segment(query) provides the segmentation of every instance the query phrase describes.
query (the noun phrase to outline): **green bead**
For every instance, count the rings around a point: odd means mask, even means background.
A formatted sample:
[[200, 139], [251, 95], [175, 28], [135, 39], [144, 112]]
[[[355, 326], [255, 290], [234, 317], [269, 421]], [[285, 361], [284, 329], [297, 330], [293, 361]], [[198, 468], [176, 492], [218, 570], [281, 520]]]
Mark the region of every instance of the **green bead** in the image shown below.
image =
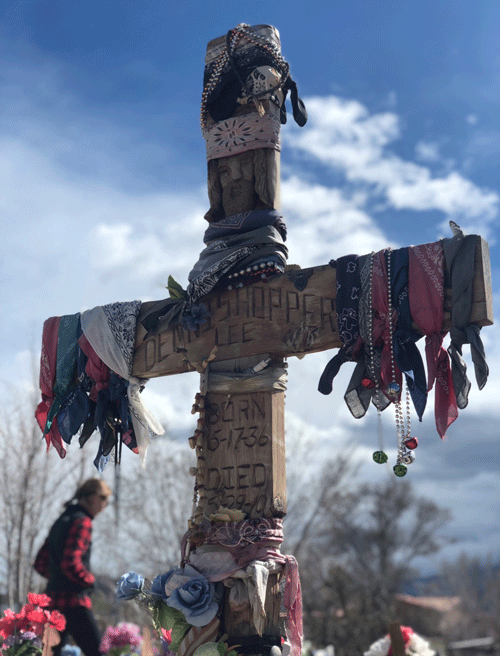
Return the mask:
[[401, 477], [405, 476], [407, 472], [407, 467], [402, 464], [398, 464], [393, 467], [393, 470], [396, 475], [396, 476]]
[[377, 451], [373, 453], [373, 459], [376, 463], [380, 464], [384, 464], [388, 461], [388, 457], [386, 453], [382, 451]]

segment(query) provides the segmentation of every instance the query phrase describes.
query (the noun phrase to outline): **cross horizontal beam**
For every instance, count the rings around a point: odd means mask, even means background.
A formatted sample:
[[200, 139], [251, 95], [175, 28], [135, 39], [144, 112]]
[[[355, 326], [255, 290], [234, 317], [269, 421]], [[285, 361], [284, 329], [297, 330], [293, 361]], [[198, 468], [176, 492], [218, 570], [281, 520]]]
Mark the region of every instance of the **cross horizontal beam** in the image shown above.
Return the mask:
[[[146, 332], [139, 321], [155, 303], [143, 303], [139, 317], [133, 366], [133, 376], [148, 378], [163, 376], [202, 369], [203, 363], [212, 354], [215, 360], [226, 360], [269, 353], [278, 357], [300, 356], [310, 353], [341, 347], [335, 310], [336, 284], [336, 271], [329, 264], [305, 269], [293, 269], [271, 279], [236, 289], [214, 292], [202, 299], [212, 316], [195, 332], [176, 326], [145, 339]], [[477, 241], [474, 265], [475, 271], [471, 321], [480, 326], [491, 325], [493, 321], [491, 278], [488, 243], [480, 237]], [[448, 331], [450, 327], [450, 307], [451, 291], [447, 290], [445, 297], [445, 320], [442, 331]]]

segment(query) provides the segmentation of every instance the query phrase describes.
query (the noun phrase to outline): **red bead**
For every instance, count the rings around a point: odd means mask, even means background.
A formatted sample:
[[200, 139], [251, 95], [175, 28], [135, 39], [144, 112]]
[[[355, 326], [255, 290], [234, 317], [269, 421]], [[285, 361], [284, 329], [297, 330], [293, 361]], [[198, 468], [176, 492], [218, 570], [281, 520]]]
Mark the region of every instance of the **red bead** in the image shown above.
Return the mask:
[[411, 437], [405, 440], [405, 445], [408, 449], [412, 450], [416, 449], [418, 445], [418, 441], [417, 437]]
[[366, 389], [371, 389], [375, 387], [375, 385], [373, 381], [368, 378], [364, 378], [361, 382], [362, 386]]

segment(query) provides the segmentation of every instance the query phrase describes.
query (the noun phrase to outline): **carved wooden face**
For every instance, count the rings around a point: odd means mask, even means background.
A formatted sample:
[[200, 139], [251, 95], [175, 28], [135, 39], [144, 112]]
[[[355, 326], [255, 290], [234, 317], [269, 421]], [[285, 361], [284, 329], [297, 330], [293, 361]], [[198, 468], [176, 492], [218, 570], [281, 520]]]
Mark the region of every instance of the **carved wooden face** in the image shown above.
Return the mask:
[[219, 178], [222, 191], [222, 202], [225, 216], [230, 216], [242, 212], [249, 211], [255, 209], [258, 199], [255, 192], [255, 182], [254, 159], [252, 151], [218, 159]]

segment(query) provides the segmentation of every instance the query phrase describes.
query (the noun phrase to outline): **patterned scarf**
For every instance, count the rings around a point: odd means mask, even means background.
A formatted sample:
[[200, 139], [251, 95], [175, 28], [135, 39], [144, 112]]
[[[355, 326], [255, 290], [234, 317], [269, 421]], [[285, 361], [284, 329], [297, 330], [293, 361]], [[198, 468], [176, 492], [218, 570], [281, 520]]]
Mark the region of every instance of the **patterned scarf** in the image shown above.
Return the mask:
[[330, 261], [330, 265], [336, 268], [336, 280], [337, 286], [335, 304], [339, 335], [342, 342], [342, 347], [326, 366], [319, 381], [318, 389], [321, 393], [326, 395], [331, 393], [333, 380], [343, 363], [354, 359], [353, 355], [359, 336], [359, 320], [358, 316], [359, 296], [361, 289], [360, 277], [357, 264], [358, 255], [349, 255]]
[[358, 269], [360, 277], [361, 291], [358, 310], [360, 338], [364, 344], [364, 352], [353, 373], [344, 397], [346, 404], [355, 418], [360, 418], [365, 415], [371, 401], [379, 411], [384, 410], [390, 402], [380, 389], [376, 393], [376, 383], [380, 384], [381, 347], [373, 346], [373, 361], [371, 363], [369, 345], [372, 339], [370, 328], [373, 312], [371, 303], [372, 291], [372, 255], [365, 255], [358, 258]]
[[489, 371], [486, 363], [484, 349], [480, 335], [480, 327], [470, 323], [473, 295], [474, 263], [474, 256], [478, 237], [474, 235], [464, 236], [461, 231], [451, 239], [443, 239], [442, 242], [445, 258], [447, 277], [451, 284], [452, 293], [451, 312], [452, 327], [450, 332], [451, 342], [448, 350], [451, 360], [453, 385], [457, 400], [457, 406], [461, 409], [467, 407], [470, 384], [467, 375], [467, 368], [462, 356], [462, 346], [469, 342], [475, 370], [476, 381], [480, 390], [484, 387], [487, 381]]
[[391, 283], [392, 303], [398, 314], [397, 326], [394, 335], [394, 353], [397, 366], [405, 375], [407, 385], [416, 411], [421, 422], [427, 399], [427, 388], [425, 372], [420, 352], [415, 343], [421, 337], [412, 327], [409, 299], [409, 283], [408, 279], [409, 263], [408, 248], [402, 248], [391, 252]]
[[280, 233], [283, 241], [286, 241], [287, 233], [286, 225], [282, 215], [276, 210], [264, 209], [266, 210], [254, 210], [227, 217], [211, 224], [205, 232], [203, 240], [206, 244], [216, 239], [222, 239], [254, 230], [266, 226], [274, 226]]
[[[87, 357], [83, 352], [79, 343], [77, 343], [76, 364], [76, 376], [78, 383], [70, 392], [62, 404], [57, 417], [59, 427], [62, 438], [66, 443], [70, 444], [73, 436], [77, 433], [80, 428], [86, 421], [92, 411], [91, 406], [91, 402], [88, 396], [88, 392], [91, 384], [90, 380], [85, 373], [85, 367], [87, 363]], [[79, 334], [78, 339], [82, 338], [82, 334]]]
[[146, 381], [132, 376], [133, 352], [134, 354], [136, 321], [141, 305], [140, 300], [128, 303], [115, 303], [97, 307], [82, 313], [82, 328], [85, 336], [97, 355], [109, 368], [128, 382], [127, 392], [134, 431], [140, 456], [144, 460], [151, 435], [163, 435], [164, 429], [142, 403], [140, 396], [140, 392]]
[[240, 522], [211, 527], [206, 534], [205, 545], [216, 545], [228, 551], [232, 556], [238, 569], [246, 567], [256, 560], [265, 562], [270, 560], [284, 565], [285, 583], [283, 602], [287, 611], [287, 632], [291, 645], [291, 656], [300, 656], [302, 640], [302, 602], [300, 581], [297, 562], [293, 556], [280, 554], [279, 547], [283, 540], [283, 520], [278, 518], [259, 518], [246, 520]]
[[278, 270], [283, 271], [288, 257], [288, 251], [280, 231], [272, 225], [268, 225], [251, 229], [251, 221], [244, 221], [248, 230], [241, 232], [240, 230], [226, 238], [212, 240], [200, 255], [199, 259], [188, 276], [189, 284], [187, 288], [188, 305], [194, 305], [201, 297], [210, 293], [224, 276], [228, 275], [234, 269], [250, 267], [263, 262], [272, 261]]
[[62, 459], [66, 453], [57, 424], [57, 418], [52, 418], [51, 423], [47, 429], [48, 418], [51, 407], [55, 399], [54, 387], [56, 376], [57, 346], [60, 317], [51, 317], [44, 322], [42, 340], [39, 384], [42, 395], [42, 400], [38, 405], [35, 411], [35, 417], [45, 437], [48, 449], [51, 442]]
[[442, 346], [443, 339], [442, 335], [444, 290], [444, 257], [442, 244], [438, 242], [409, 248], [409, 291], [411, 315], [418, 328], [426, 337], [425, 347], [428, 377], [428, 392], [436, 382], [435, 397], [435, 416], [437, 430], [441, 438], [445, 437], [447, 429], [458, 416], [457, 403], [454, 390], [448, 353]]
[[57, 349], [55, 373], [52, 390], [53, 400], [47, 413], [45, 426], [43, 430], [48, 439], [56, 447], [60, 457], [64, 457], [66, 452], [62, 444], [62, 436], [60, 432], [57, 416], [60, 409], [71, 395], [75, 388], [74, 375], [77, 347], [77, 340], [80, 329], [80, 314], [66, 315], [59, 318], [57, 334]]

